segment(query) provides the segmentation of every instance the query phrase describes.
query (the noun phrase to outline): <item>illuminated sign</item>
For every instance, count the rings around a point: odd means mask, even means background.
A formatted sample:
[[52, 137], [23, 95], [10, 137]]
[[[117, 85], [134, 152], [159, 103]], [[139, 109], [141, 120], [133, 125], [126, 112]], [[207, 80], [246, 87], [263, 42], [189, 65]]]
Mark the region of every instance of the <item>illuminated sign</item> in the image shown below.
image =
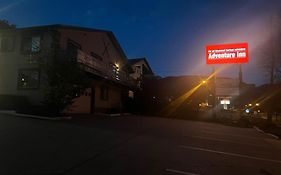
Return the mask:
[[215, 94], [219, 96], [238, 96], [239, 94], [239, 80], [237, 79], [221, 78], [217, 78], [216, 81], [216, 86], [215, 84], [216, 89], [215, 90]]
[[230, 104], [230, 100], [228, 99], [224, 99], [219, 102], [222, 104]]
[[241, 43], [237, 44], [230, 44], [212, 45], [206, 46], [206, 63], [209, 64], [219, 64], [238, 63], [248, 63], [249, 58], [248, 53], [248, 43]]

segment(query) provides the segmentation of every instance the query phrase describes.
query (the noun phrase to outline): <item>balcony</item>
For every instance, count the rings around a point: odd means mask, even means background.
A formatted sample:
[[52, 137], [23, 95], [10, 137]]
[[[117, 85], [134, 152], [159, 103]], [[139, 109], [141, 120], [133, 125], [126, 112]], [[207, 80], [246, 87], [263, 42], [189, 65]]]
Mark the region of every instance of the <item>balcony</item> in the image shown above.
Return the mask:
[[85, 53], [80, 50], [77, 50], [77, 62], [78, 62], [83, 65], [93, 69], [99, 72], [99, 73], [103, 73], [104, 74], [106, 70], [104, 63], [103, 63], [99, 60], [98, 60], [91, 56]]
[[128, 82], [128, 77], [125, 71], [119, 70], [119, 68], [117, 68], [112, 64], [106, 63], [102, 61], [99, 59], [87, 54], [80, 50], [77, 50], [77, 62], [81, 64], [84, 70], [88, 72], [113, 81], [127, 84], [129, 81]]

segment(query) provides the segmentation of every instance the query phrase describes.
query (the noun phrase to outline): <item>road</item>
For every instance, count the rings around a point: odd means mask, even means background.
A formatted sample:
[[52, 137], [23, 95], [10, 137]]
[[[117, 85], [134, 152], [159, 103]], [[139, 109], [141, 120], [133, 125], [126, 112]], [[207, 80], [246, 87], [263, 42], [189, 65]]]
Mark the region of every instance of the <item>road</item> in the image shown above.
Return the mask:
[[124, 117], [100, 117], [75, 119], [68, 121], [51, 121], [11, 116], [0, 114], [0, 133], [1, 139], [0, 150], [1, 154], [0, 159], [0, 174], [11, 175], [53, 175], [57, 174], [66, 175], [81, 175], [85, 174], [106, 175], [213, 175], [227, 174], [231, 175], [244, 174], [277, 175], [281, 174], [281, 142], [250, 128], [237, 128], [218, 124], [151, 117], [130, 116]]

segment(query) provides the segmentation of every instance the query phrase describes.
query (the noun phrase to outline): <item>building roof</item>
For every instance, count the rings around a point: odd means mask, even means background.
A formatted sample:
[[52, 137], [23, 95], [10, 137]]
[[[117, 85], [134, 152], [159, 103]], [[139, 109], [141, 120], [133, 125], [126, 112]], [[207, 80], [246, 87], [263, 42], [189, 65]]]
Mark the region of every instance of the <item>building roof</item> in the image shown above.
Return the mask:
[[4, 29], [0, 29], [0, 30], [4, 31], [15, 30], [38, 30], [43, 29], [41, 30], [51, 29], [64, 28], [80, 30], [87, 31], [104, 32], [109, 32], [111, 31], [98, 29], [84, 27], [68, 25], [60, 24], [52, 24], [50, 25], [33, 26], [27, 27], [18, 28]]
[[121, 56], [126, 60], [128, 60], [128, 59], [124, 51], [120, 45], [113, 32], [108, 30], [104, 30], [91, 28], [77, 26], [58, 24], [52, 24], [54, 25], [49, 25], [35, 26], [19, 28], [11, 29], [0, 29], [0, 31], [4, 32], [15, 31], [22, 31], [39, 30], [56, 30], [61, 28], [66, 29], [77, 30], [91, 32], [97, 32], [106, 33], [114, 45], [120, 52]]

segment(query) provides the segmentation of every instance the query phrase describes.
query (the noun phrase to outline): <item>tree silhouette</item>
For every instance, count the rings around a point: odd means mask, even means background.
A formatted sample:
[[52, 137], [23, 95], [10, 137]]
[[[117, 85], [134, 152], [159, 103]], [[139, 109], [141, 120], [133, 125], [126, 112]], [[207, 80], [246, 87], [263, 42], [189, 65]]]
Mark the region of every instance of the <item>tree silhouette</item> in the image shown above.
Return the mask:
[[281, 10], [278, 15], [272, 16], [269, 18], [267, 25], [269, 37], [266, 42], [262, 43], [254, 50], [253, 57], [258, 59], [258, 64], [261, 69], [263, 74], [268, 78], [268, 85], [262, 87], [263, 90], [261, 94], [266, 100], [264, 106], [267, 113], [267, 118], [269, 123], [273, 122], [272, 121], [272, 117], [273, 113], [279, 110], [279, 107], [275, 106], [281, 98], [280, 94], [281, 72], [281, 34]]
[[79, 65], [76, 60], [73, 60], [71, 56], [66, 51], [61, 49], [59, 44], [59, 40], [60, 36], [59, 32], [55, 32], [51, 35], [53, 35], [53, 47], [47, 55], [46, 54], [47, 61], [41, 63], [41, 67], [44, 74], [44, 80], [45, 84], [44, 88], [44, 97], [43, 104], [47, 107], [49, 114], [57, 114], [63, 111], [67, 107], [72, 104], [74, 99], [80, 96], [82, 92], [84, 92], [87, 87], [89, 87], [90, 81], [89, 77], [85, 71]]
[[16, 28], [16, 25], [12, 24], [8, 23], [10, 22], [4, 19], [0, 19], [0, 29], [12, 29]]

